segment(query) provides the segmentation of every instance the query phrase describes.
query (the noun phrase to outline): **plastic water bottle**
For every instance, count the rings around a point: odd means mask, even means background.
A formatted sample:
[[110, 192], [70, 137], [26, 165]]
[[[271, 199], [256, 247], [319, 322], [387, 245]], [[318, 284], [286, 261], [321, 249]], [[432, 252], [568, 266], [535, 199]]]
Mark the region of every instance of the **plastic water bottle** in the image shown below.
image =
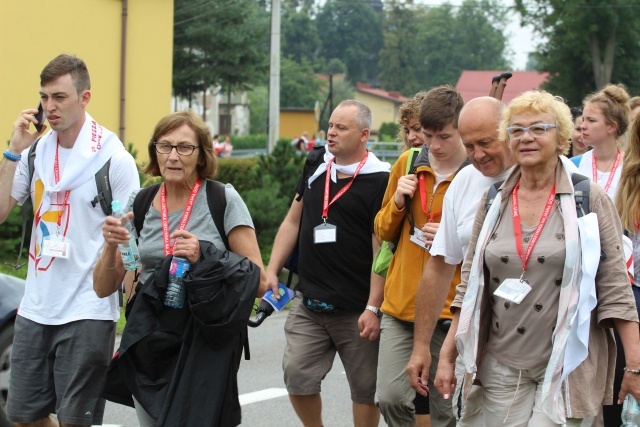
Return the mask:
[[182, 308], [184, 304], [186, 295], [186, 291], [183, 285], [183, 277], [190, 267], [190, 263], [188, 259], [174, 256], [172, 259], [169, 274], [169, 278], [164, 303], [166, 306], [174, 308]]
[[[131, 220], [127, 219], [123, 225], [129, 232], [130, 237], [128, 243], [118, 245], [124, 267], [127, 270], [137, 270], [141, 265], [139, 252], [136, 241], [136, 235], [135, 228]], [[118, 200], [112, 200], [112, 212], [113, 216], [119, 219], [123, 218], [126, 215], [121, 204]]]
[[622, 427], [640, 426], [640, 406], [636, 400], [631, 394], [627, 394], [627, 395], [624, 401], [623, 406], [621, 417], [622, 421]]

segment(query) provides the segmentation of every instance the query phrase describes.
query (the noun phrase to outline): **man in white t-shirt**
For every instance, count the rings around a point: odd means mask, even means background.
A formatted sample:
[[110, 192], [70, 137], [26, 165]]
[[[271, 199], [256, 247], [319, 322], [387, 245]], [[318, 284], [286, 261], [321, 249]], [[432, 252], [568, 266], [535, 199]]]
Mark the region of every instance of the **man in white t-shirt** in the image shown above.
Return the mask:
[[[101, 230], [106, 215], [99, 204], [91, 204], [98, 192], [95, 180], [96, 173], [110, 160], [109, 177], [113, 200], [127, 201], [130, 193], [139, 187], [139, 177], [135, 163], [116, 135], [99, 125], [85, 110], [91, 98], [89, 73], [84, 62], [77, 57], [63, 54], [50, 61], [40, 75], [40, 100], [51, 130], [44, 125], [40, 131], [29, 132], [30, 123], [37, 124], [36, 109], [23, 110], [15, 122], [9, 146], [0, 163], [0, 223], [6, 220], [12, 208], [30, 197], [35, 207], [25, 292], [15, 324], [15, 335], [12, 351], [12, 365], [7, 413], [10, 420], [19, 426], [88, 426], [102, 423], [105, 401], [99, 398], [107, 367], [113, 351], [116, 323], [119, 317], [118, 295], [101, 299], [93, 291], [92, 274], [104, 243]], [[28, 149], [38, 138], [33, 169], [33, 179], [28, 175]], [[57, 421], [51, 417], [51, 412], [57, 414]]]
[[[407, 367], [411, 385], [417, 392], [426, 395], [428, 391], [426, 386], [431, 363], [430, 346], [431, 338], [457, 265], [462, 262], [466, 254], [479, 201], [486, 190], [495, 183], [506, 179], [514, 164], [507, 142], [498, 140], [498, 128], [504, 105], [501, 101], [488, 97], [481, 97], [470, 100], [460, 112], [458, 130], [472, 165], [467, 166], [456, 175], [445, 195], [441, 222], [430, 250], [431, 257], [425, 267], [420, 280], [416, 300], [416, 310], [413, 352]], [[447, 339], [454, 338], [457, 325], [452, 324]], [[446, 400], [453, 390], [445, 386], [442, 393]], [[440, 360], [452, 356], [440, 353]]]

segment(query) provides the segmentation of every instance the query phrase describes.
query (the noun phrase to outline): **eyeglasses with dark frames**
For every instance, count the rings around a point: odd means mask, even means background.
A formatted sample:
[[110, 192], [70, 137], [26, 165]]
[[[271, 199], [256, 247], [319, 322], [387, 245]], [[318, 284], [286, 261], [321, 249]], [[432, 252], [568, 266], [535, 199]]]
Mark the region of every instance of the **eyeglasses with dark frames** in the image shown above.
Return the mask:
[[558, 127], [553, 124], [536, 124], [528, 127], [521, 127], [515, 126], [506, 128], [507, 134], [511, 140], [518, 140], [522, 138], [527, 132], [534, 138], [542, 137], [548, 129], [552, 129]]
[[153, 143], [158, 154], [170, 154], [173, 149], [175, 148], [178, 155], [185, 156], [189, 156], [193, 154], [194, 150], [199, 148], [198, 146], [182, 144], [177, 145], [173, 145], [168, 143], [158, 142]]

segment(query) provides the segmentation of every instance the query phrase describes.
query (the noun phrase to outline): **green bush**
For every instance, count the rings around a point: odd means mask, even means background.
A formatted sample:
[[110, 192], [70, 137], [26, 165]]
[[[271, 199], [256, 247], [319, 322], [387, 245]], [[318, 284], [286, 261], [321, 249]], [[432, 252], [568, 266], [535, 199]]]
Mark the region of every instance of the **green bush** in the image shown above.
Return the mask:
[[397, 136], [399, 131], [399, 125], [394, 122], [383, 122], [380, 127], [378, 136], [378, 140], [384, 142], [392, 142], [397, 140]]
[[[21, 207], [16, 205], [11, 211], [6, 221], [0, 225], [0, 255], [0, 263], [9, 262], [14, 262], [17, 258], [22, 236], [22, 226]], [[28, 238], [23, 251], [21, 262], [26, 262], [28, 258], [29, 240]], [[27, 235], [30, 235], [31, 229], [31, 222], [29, 222], [27, 226]], [[11, 274], [11, 272], [6, 272], [7, 274]], [[26, 272], [26, 267], [23, 268]]]
[[[268, 139], [266, 134], [251, 134], [253, 135], [240, 136], [236, 136], [230, 135], [230, 141], [234, 148], [235, 149], [262, 149], [266, 148]], [[221, 141], [225, 138], [221, 135]]]
[[221, 182], [232, 184], [237, 191], [243, 196], [247, 191], [256, 187], [257, 183], [255, 180], [253, 172], [257, 165], [257, 158], [253, 157], [251, 158], [218, 158], [218, 170], [215, 179]]
[[231, 183], [241, 195], [251, 213], [263, 259], [267, 262], [275, 236], [279, 227], [287, 213], [292, 200], [295, 195], [295, 188], [303, 167], [305, 159], [305, 153], [297, 152], [287, 139], [280, 139], [271, 155], [263, 155], [251, 158], [220, 158], [217, 179], [222, 182]]

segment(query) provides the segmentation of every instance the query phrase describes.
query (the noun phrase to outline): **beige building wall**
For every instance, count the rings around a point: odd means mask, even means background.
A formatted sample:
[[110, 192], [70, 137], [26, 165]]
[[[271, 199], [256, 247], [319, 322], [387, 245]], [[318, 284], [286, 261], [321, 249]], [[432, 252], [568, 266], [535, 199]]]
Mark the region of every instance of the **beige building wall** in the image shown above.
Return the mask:
[[[1, 1], [0, 6], [0, 93], [0, 132], [5, 137], [0, 147], [4, 150], [12, 130], [13, 123], [23, 109], [36, 107], [39, 100], [39, 76], [42, 68], [59, 53], [75, 54], [87, 63], [92, 83], [92, 98], [86, 109], [99, 123], [119, 135], [120, 126], [120, 88], [122, 0], [33, 0], [27, 3], [20, 1]], [[173, 23], [173, 0], [130, 0], [128, 4], [128, 31], [126, 48], [125, 143], [133, 143], [139, 152], [137, 160], [141, 164], [148, 158], [146, 145], [155, 125], [160, 118], [171, 111], [171, 98]]]
[[365, 93], [357, 91], [355, 93], [355, 99], [366, 104], [371, 109], [373, 117], [373, 130], [378, 131], [382, 123], [387, 122], [395, 122], [398, 110], [400, 105], [392, 101]]
[[317, 125], [315, 119], [314, 110], [306, 111], [286, 111], [280, 110], [280, 119], [279, 134], [280, 138], [288, 138], [292, 139], [295, 137], [299, 137], [304, 131], [308, 132], [308, 139], [310, 139], [314, 136]]

